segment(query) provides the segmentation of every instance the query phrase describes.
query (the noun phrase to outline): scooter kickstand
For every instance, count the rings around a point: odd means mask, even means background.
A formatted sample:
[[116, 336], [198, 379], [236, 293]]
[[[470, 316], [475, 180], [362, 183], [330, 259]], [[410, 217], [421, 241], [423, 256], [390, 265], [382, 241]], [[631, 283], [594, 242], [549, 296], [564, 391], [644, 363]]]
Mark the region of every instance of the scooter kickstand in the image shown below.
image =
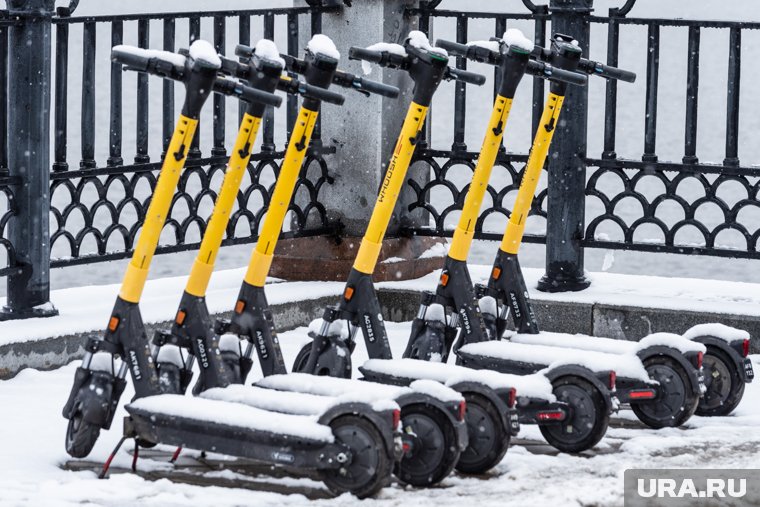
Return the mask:
[[123, 436], [119, 441], [106, 461], [103, 466], [101, 471], [98, 476], [98, 479], [106, 479], [111, 464], [116, 455], [121, 447], [127, 439], [129, 437]]

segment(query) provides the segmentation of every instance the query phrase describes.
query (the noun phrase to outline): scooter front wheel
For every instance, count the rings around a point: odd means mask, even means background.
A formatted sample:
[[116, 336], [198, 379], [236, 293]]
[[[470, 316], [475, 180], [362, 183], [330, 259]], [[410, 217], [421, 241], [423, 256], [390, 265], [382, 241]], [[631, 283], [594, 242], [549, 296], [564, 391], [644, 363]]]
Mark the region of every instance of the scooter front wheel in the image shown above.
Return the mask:
[[351, 378], [351, 366], [350, 359], [351, 351], [347, 348], [343, 348], [335, 350], [331, 357], [326, 357], [325, 365], [317, 364], [317, 371], [306, 371], [306, 367], [310, 360], [312, 348], [312, 343], [307, 343], [301, 349], [294, 360], [292, 372], [306, 373], [323, 376], [330, 376], [338, 378]]
[[562, 452], [571, 453], [578, 453], [591, 448], [599, 442], [605, 434], [609, 423], [609, 414], [602, 395], [596, 387], [589, 382], [581, 378], [570, 376], [557, 378], [553, 383], [553, 391], [558, 400], [567, 403], [571, 408], [569, 418], [559, 423], [539, 426], [541, 432], [548, 443]]
[[695, 414], [702, 416], [725, 416], [731, 413], [739, 404], [742, 400], [745, 388], [745, 383], [728, 355], [717, 347], [708, 346], [703, 362], [706, 390], [704, 397], [700, 399]]
[[641, 422], [652, 428], [676, 427], [681, 425], [693, 415], [699, 402], [699, 396], [691, 392], [688, 374], [678, 362], [668, 356], [652, 356], [643, 361], [645, 367], [651, 378], [659, 382], [657, 388], [658, 394], [656, 398], [650, 401], [632, 404], [631, 407], [634, 413]]
[[319, 472], [322, 480], [329, 489], [336, 494], [349, 492], [360, 498], [372, 496], [385, 486], [388, 482], [391, 474], [392, 460], [387, 454], [381, 432], [368, 420], [359, 416], [351, 415], [345, 415], [333, 420], [330, 424], [337, 443], [347, 446], [351, 452], [350, 458], [339, 469], [323, 470]]
[[180, 368], [175, 364], [167, 362], [157, 362], [157, 370], [161, 392], [165, 394], [183, 394], [181, 384], [181, 375]]
[[508, 449], [510, 441], [510, 433], [502, 424], [500, 415], [496, 407], [484, 397], [474, 393], [464, 393], [466, 404], [466, 412], [465, 419], [469, 436], [468, 446], [462, 454], [456, 466], [459, 472], [471, 474], [482, 474], [496, 466], [504, 457]]
[[401, 481], [416, 487], [427, 487], [441, 481], [451, 473], [460, 457], [460, 452], [456, 443], [456, 431], [445, 416], [439, 410], [424, 404], [416, 403], [402, 407], [401, 414], [402, 427], [405, 434], [404, 438], [409, 440], [409, 449], [395, 467], [394, 473]]
[[66, 433], [65, 446], [67, 453], [74, 458], [84, 458], [91, 452], [99, 436], [100, 431], [100, 427], [91, 423], [85, 421], [81, 412], [77, 411], [69, 420]]

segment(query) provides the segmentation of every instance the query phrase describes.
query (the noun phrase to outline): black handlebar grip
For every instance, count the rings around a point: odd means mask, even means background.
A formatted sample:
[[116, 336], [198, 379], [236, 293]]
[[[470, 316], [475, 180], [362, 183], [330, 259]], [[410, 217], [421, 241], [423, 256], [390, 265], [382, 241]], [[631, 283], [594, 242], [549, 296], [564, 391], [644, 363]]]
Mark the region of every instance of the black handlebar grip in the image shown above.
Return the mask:
[[235, 55], [242, 58], [250, 58], [254, 52], [254, 48], [242, 44], [238, 44], [235, 49]]
[[345, 101], [345, 97], [337, 92], [304, 83], [299, 83], [299, 93], [304, 96], [313, 98], [324, 102], [338, 105], [342, 105]]
[[609, 79], [613, 79], [632, 83], [635, 82], [637, 75], [633, 72], [613, 67], [598, 62], [587, 60], [582, 60], [579, 67], [588, 73], [597, 75]]
[[213, 91], [226, 95], [234, 96], [246, 102], [255, 102], [275, 107], [279, 107], [282, 102], [282, 98], [276, 95], [258, 90], [252, 87], [246, 86], [231, 80], [222, 78], [217, 78], [214, 83]]
[[354, 60], [363, 60], [374, 63], [381, 63], [383, 56], [382, 52], [378, 51], [371, 50], [364, 48], [354, 47], [349, 48], [349, 59]]
[[448, 67], [447, 72], [448, 78], [453, 79], [464, 82], [470, 84], [479, 85], [483, 85], [486, 80], [485, 76], [480, 74], [450, 67]]
[[468, 45], [446, 40], [441, 39], [437, 39], [435, 43], [437, 47], [444, 49], [455, 56], [466, 57], [468, 53], [469, 46]]
[[390, 98], [397, 98], [401, 92], [397, 87], [374, 81], [360, 78], [358, 79], [359, 85], [358, 89], [360, 90]]
[[574, 85], [583, 86], [587, 84], [588, 79], [586, 75], [580, 73], [569, 71], [549, 65], [545, 63], [532, 60], [528, 62], [527, 73], [539, 77], [556, 81], [560, 81]]
[[123, 50], [118, 47], [112, 48], [111, 56], [111, 60], [116, 63], [118, 63], [138, 71], [147, 71], [150, 59], [149, 57], [137, 54], [134, 53], [128, 50]]

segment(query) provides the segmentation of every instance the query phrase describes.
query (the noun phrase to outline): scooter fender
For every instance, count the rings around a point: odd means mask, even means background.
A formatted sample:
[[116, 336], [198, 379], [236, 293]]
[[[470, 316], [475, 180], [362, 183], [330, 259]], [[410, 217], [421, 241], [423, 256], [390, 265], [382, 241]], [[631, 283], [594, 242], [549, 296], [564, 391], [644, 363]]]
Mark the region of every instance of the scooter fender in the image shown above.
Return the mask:
[[81, 386], [76, 396], [74, 406], [82, 406], [81, 412], [84, 420], [89, 423], [104, 429], [109, 429], [111, 424], [121, 395], [126, 385], [126, 381], [114, 377], [108, 373], [95, 371], [90, 373], [88, 380]]
[[350, 378], [352, 370], [351, 349], [347, 343], [340, 336], [326, 336], [328, 337], [316, 336], [312, 345], [312, 355], [316, 348], [319, 352], [316, 358], [310, 357], [302, 372], [318, 375], [323, 375], [340, 378]]
[[464, 395], [466, 393], [474, 393], [482, 396], [490, 401], [496, 408], [500, 416], [500, 421], [503, 427], [509, 432], [511, 436], [516, 436], [519, 432], [520, 427], [517, 417], [517, 411], [508, 405], [509, 393], [509, 388], [494, 389], [482, 383], [470, 381], [464, 381], [448, 385], [447, 386]]
[[91, 371], [80, 366], [77, 369], [75, 373], [74, 380], [69, 396], [66, 403], [63, 408], [62, 413], [63, 417], [70, 420], [74, 415], [74, 408], [77, 404], [78, 396], [81, 387], [89, 380]]
[[437, 360], [441, 361], [445, 360], [448, 349], [446, 345], [446, 326], [441, 323], [422, 322], [420, 325], [414, 326], [418, 331], [411, 337], [406, 350], [404, 356], [427, 361], [431, 360], [437, 355]]
[[403, 451], [400, 446], [397, 446], [395, 441], [397, 428], [392, 428], [393, 416], [393, 411], [400, 408], [397, 405], [385, 407], [381, 410], [377, 410], [368, 404], [359, 402], [349, 402], [337, 404], [331, 407], [319, 417], [318, 423], [328, 425], [334, 420], [345, 415], [350, 415], [359, 416], [370, 421], [381, 433], [383, 440], [384, 448], [387, 454], [396, 461], [401, 458]]
[[[744, 365], [744, 359], [732, 345], [723, 340], [708, 335], [704, 335], [693, 338], [692, 341], [701, 343], [707, 346], [711, 346], [719, 349], [726, 353], [731, 358], [732, 362], [739, 372], [740, 376], [745, 383], [750, 383], [752, 378], [747, 377]], [[736, 343], [741, 343], [741, 340], [737, 340]]]
[[595, 386], [602, 395], [607, 412], [611, 413], [617, 410], [617, 403], [613, 401], [613, 396], [608, 387], [598, 378], [594, 372], [587, 368], [579, 365], [568, 364], [552, 368], [545, 372], [546, 377], [552, 382], [562, 377], [569, 376], [574, 376], [579, 377]]
[[414, 404], [422, 404], [433, 408], [443, 414], [452, 426], [456, 434], [456, 439], [457, 445], [460, 451], [464, 451], [468, 445], [468, 431], [464, 420], [459, 420], [457, 416], [459, 408], [459, 403], [455, 406], [447, 407], [444, 402], [429, 395], [419, 392], [413, 392], [404, 394], [394, 400], [400, 405], [403, 414], [404, 407]]
[[688, 374], [690, 383], [691, 393], [701, 396], [700, 384], [704, 384], [700, 380], [701, 372], [677, 349], [663, 345], [655, 345], [641, 350], [637, 352], [637, 356], [643, 361], [648, 358], [655, 356], [665, 356], [669, 357], [681, 365]]

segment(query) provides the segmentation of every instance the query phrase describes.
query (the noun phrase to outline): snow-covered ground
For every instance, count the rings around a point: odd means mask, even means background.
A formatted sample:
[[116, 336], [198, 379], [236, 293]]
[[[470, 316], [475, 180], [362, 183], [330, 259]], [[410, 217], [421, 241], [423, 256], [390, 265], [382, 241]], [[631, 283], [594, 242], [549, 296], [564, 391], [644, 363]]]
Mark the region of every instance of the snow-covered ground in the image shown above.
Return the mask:
[[[377, 498], [361, 502], [368, 506], [458, 506], [465, 502], [486, 506], [563, 505], [622, 505], [622, 472], [629, 468], [750, 468], [760, 460], [760, 384], [748, 384], [744, 400], [733, 416], [722, 418], [692, 418], [684, 428], [654, 431], [615, 424], [595, 449], [578, 456], [559, 455], [544, 444], [536, 427], [524, 426], [502, 463], [484, 477], [449, 476], [436, 488], [420, 490], [407, 489], [395, 483], [382, 491]], [[164, 478], [152, 481], [130, 473], [112, 473], [110, 480], [98, 480], [94, 471], [71, 471], [60, 468], [68, 460], [63, 443], [66, 422], [59, 414], [71, 384], [75, 365], [48, 372], [25, 370], [12, 380], [0, 382], [0, 406], [3, 410], [0, 426], [0, 506], [48, 506], [201, 505], [229, 506], [246, 505], [325, 505], [340, 506], [357, 505], [357, 500], [349, 495], [330, 500], [310, 500], [302, 494], [273, 493], [271, 489], [322, 493], [322, 486], [311, 478], [246, 477], [231, 470], [192, 473], [203, 475], [190, 480], [204, 485], [173, 482]], [[104, 432], [89, 459], [101, 463], [119, 438], [124, 411], [121, 407], [111, 430]], [[286, 362], [290, 364], [300, 346], [308, 341], [305, 328], [281, 334]], [[394, 353], [399, 355], [406, 343], [408, 323], [388, 323]], [[163, 460], [144, 458], [137, 463], [140, 471], [167, 472], [171, 467]], [[118, 469], [127, 469], [131, 462], [131, 444], [127, 444], [113, 464]], [[354, 361], [359, 364], [367, 358], [363, 344], [358, 345]], [[633, 420], [633, 414], [623, 412], [619, 418]], [[756, 368], [760, 368], [760, 356], [752, 356]], [[129, 387], [122, 400], [129, 399], [133, 395]], [[254, 366], [253, 376], [261, 375]], [[267, 491], [254, 491], [249, 488], [261, 488]]]

